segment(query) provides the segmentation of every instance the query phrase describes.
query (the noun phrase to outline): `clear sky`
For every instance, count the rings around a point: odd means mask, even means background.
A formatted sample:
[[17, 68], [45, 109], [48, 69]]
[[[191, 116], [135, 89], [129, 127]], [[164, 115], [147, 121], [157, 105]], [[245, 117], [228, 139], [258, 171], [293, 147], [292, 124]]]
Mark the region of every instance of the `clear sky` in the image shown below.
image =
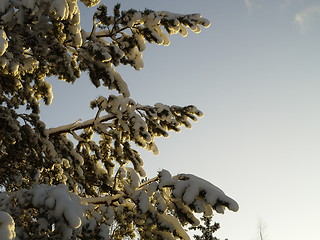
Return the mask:
[[[127, 67], [118, 70], [129, 85], [132, 98], [142, 104], [153, 104], [159, 102], [167, 104], [182, 105], [194, 104], [206, 114], [190, 130], [184, 129], [180, 134], [171, 134], [169, 138], [157, 140], [160, 151], [159, 157], [140, 149], [150, 178], [159, 170], [164, 168], [174, 173], [191, 173], [208, 180], [222, 189], [239, 203], [240, 209], [237, 213], [229, 212], [215, 218], [221, 225], [221, 229], [217, 231], [217, 236], [231, 240], [257, 240], [257, 227], [260, 219], [264, 223], [267, 240], [300, 239], [319, 240], [320, 208], [320, 51], [320, 0], [203, 0], [193, 1], [177, 0], [173, 1], [138, 0], [134, 1], [120, 1], [124, 9], [132, 8], [143, 9], [166, 10], [178, 13], [200, 13], [212, 22], [212, 26], [199, 34], [190, 33], [185, 39], [179, 36], [172, 37], [170, 46], [149, 46], [144, 53], [145, 68], [138, 72]], [[50, 128], [70, 123], [80, 118], [84, 120], [94, 117], [96, 113], [89, 110], [89, 101], [100, 95], [109, 93], [104, 89], [95, 90], [85, 73], [74, 86], [52, 80], [55, 98], [51, 106], [43, 108], [42, 118]], [[83, 12], [83, 23], [90, 23], [91, 17]], [[103, 1], [111, 8], [116, 1]]]

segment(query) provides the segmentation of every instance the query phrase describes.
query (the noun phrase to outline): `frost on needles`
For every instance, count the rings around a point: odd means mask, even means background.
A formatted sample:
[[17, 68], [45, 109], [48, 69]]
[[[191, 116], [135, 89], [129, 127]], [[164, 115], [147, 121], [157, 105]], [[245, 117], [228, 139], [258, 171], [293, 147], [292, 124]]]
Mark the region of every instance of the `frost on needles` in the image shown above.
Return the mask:
[[[200, 225], [199, 216], [212, 216], [214, 212], [223, 213], [225, 207], [236, 212], [239, 206], [221, 190], [207, 181], [190, 174], [171, 175], [167, 170], [162, 170], [154, 178], [147, 178], [139, 152], [132, 146], [136, 145], [158, 154], [155, 138], [168, 136], [168, 131], [180, 131], [182, 126], [191, 127], [190, 120], [195, 121], [203, 114], [194, 106], [170, 106], [160, 103], [149, 105], [140, 104], [131, 99], [127, 84], [115, 68], [120, 65], [128, 65], [138, 70], [143, 67], [142, 54], [147, 42], [166, 46], [170, 43], [168, 35], [175, 34], [187, 35], [189, 30], [197, 33], [201, 31], [201, 26], [207, 27], [211, 24], [199, 14], [182, 15], [161, 11], [120, 10], [119, 4], [111, 8], [101, 4], [94, 13], [92, 30], [87, 31], [80, 26], [80, 13], [77, 0], [0, 0], [0, 7], [0, 181], [0, 240], [71, 239], [83, 240], [90, 239], [190, 239], [186, 228]], [[41, 100], [49, 106], [53, 98], [51, 86], [45, 79], [52, 76], [69, 83], [75, 82], [83, 72], [87, 72], [92, 83], [97, 87], [103, 86], [116, 91], [118, 95], [101, 96], [91, 102], [90, 106], [97, 111], [96, 115], [87, 120], [49, 129], [41, 120], [39, 104]], [[100, 0], [81, 0], [88, 7], [94, 7]]]

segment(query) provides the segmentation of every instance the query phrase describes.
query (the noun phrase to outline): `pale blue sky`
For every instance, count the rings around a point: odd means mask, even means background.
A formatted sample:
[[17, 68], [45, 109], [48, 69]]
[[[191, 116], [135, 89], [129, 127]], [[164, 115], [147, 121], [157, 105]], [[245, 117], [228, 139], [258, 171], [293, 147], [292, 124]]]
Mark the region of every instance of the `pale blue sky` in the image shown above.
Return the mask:
[[[172, 1], [138, 0], [136, 1], [120, 1], [124, 9], [132, 8], [143, 9], [166, 10], [179, 13], [200, 13], [212, 22], [212, 26], [199, 34], [190, 33], [186, 39], [179, 36], [173, 36], [170, 47], [156, 46], [149, 46], [144, 53], [145, 68], [138, 72], [127, 67], [119, 70], [131, 89], [131, 97], [141, 104], [153, 104], [159, 102], [178, 105], [194, 104], [204, 112], [204, 117], [194, 124], [192, 130], [185, 130], [178, 134], [172, 134], [168, 139], [158, 140], [160, 151], [159, 157], [141, 150], [150, 178], [163, 168], [169, 170], [174, 174], [183, 172], [192, 173], [210, 181], [222, 189], [239, 203], [240, 209], [238, 213], [229, 212], [216, 218], [221, 224], [221, 229], [216, 233], [221, 239], [238, 240], [255, 240], [259, 218], [265, 223], [268, 240], [298, 239], [319, 240], [318, 228], [320, 223], [320, 80], [320, 2], [311, 0], [210, 0], [188, 1], [178, 0]], [[104, 93], [104, 89], [97, 90], [89, 84], [88, 76], [84, 74], [73, 87], [61, 82], [54, 81], [54, 100], [52, 106], [43, 108], [42, 118], [51, 127], [69, 123], [80, 118], [84, 120], [94, 117], [95, 113], [89, 110], [89, 101]], [[104, 1], [110, 8], [116, 1]], [[84, 14], [85, 22], [90, 22], [92, 18]]]

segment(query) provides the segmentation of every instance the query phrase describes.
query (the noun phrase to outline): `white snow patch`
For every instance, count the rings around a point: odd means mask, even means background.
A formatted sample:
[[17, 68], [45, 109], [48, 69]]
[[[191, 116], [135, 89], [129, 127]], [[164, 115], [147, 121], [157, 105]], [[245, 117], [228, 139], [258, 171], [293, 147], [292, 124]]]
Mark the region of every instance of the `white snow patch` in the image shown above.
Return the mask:
[[1, 211], [0, 212], [0, 234], [1, 240], [12, 240], [16, 237], [15, 228], [15, 224], [13, 219], [7, 212]]
[[7, 35], [6, 34], [4, 30], [2, 29], [0, 29], [0, 56], [2, 56], [5, 52], [8, 47]]
[[30, 9], [34, 9], [35, 1], [36, 0], [22, 0], [22, 5], [27, 8]]
[[1, 0], [0, 3], [0, 12], [3, 13], [8, 9], [10, 4], [9, 0]]

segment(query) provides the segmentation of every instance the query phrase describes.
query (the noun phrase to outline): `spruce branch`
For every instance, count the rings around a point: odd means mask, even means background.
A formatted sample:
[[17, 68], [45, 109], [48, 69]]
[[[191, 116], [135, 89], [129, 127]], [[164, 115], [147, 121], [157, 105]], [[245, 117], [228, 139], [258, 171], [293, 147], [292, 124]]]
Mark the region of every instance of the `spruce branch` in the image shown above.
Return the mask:
[[[87, 197], [82, 197], [81, 200], [82, 203], [95, 204], [97, 205], [102, 204], [110, 204], [119, 200], [119, 199], [124, 197], [128, 195], [125, 193], [120, 193], [112, 196], [96, 197], [91, 197], [85, 198]], [[151, 183], [159, 180], [159, 177], [155, 177], [151, 179], [150, 179], [145, 182], [142, 183], [136, 190], [142, 189], [145, 186]]]
[[84, 122], [80, 123], [77, 122], [65, 125], [59, 127], [53, 128], [48, 129], [48, 132], [49, 136], [60, 135], [58, 134], [68, 133], [72, 133], [72, 131], [83, 129], [94, 126], [95, 123], [98, 122], [100, 123], [108, 121], [117, 118], [113, 115], [109, 114], [106, 115], [101, 117], [91, 119]]

